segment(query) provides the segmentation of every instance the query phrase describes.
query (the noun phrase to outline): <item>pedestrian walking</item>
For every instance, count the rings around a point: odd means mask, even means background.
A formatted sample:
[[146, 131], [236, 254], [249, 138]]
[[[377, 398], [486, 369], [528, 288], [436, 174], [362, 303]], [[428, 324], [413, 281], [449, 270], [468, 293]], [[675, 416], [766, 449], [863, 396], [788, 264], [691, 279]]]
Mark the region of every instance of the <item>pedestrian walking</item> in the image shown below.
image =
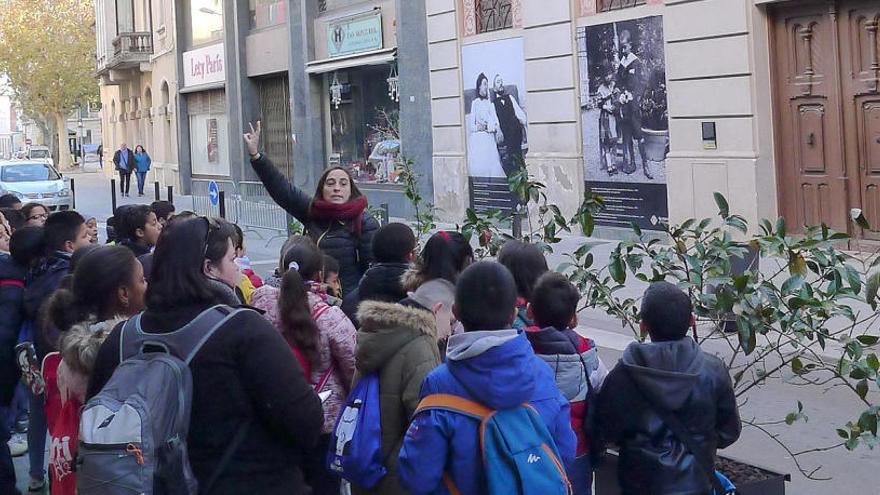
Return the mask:
[[121, 246], [104, 246], [94, 248], [77, 261], [69, 288], [62, 288], [53, 295], [48, 304], [47, 317], [60, 332], [59, 353], [44, 358], [42, 370], [46, 383], [46, 398], [44, 410], [48, 427], [50, 448], [48, 461], [52, 495], [76, 495], [75, 461], [78, 448], [77, 438], [81, 410], [96, 356], [103, 341], [113, 328], [124, 319], [143, 310], [146, 287], [142, 266], [131, 251]]
[[354, 290], [374, 259], [372, 252], [372, 236], [379, 226], [378, 221], [366, 210], [368, 205], [367, 198], [360, 191], [347, 170], [341, 167], [333, 167], [325, 170], [318, 182], [316, 191], [313, 197], [290, 183], [265, 154], [260, 152], [261, 124], [258, 120], [256, 127], [250, 126], [251, 132], [243, 135], [255, 171], [275, 202], [290, 214], [305, 225], [306, 232], [324, 253], [336, 258], [340, 265], [340, 277], [344, 296]]
[[[313, 447], [323, 421], [320, 400], [303, 375], [289, 346], [278, 332], [254, 310], [243, 309], [236, 312], [216, 329], [189, 363], [192, 374], [191, 414], [186, 448], [194, 475], [203, 491], [213, 478], [212, 495], [308, 493], [301, 474], [302, 452]], [[226, 222], [203, 218], [174, 221], [163, 234], [154, 254], [154, 264], [146, 296], [147, 310], [136, 316], [141, 330], [161, 341], [170, 333], [180, 331], [206, 311], [216, 311], [215, 307], [226, 303], [231, 292], [225, 282], [217, 284], [236, 268], [234, 263], [233, 228]], [[101, 390], [119, 365], [121, 326], [116, 326], [99, 350], [87, 395], [87, 401]]]
[[138, 194], [139, 198], [144, 196], [144, 189], [147, 173], [149, 172], [152, 160], [148, 153], [142, 145], [137, 145], [135, 149], [134, 157], [136, 178], [137, 182]]
[[120, 194], [124, 197], [129, 195], [131, 175], [136, 166], [134, 153], [127, 147], [126, 143], [122, 143], [119, 149], [114, 153], [113, 160], [114, 165], [120, 176]]

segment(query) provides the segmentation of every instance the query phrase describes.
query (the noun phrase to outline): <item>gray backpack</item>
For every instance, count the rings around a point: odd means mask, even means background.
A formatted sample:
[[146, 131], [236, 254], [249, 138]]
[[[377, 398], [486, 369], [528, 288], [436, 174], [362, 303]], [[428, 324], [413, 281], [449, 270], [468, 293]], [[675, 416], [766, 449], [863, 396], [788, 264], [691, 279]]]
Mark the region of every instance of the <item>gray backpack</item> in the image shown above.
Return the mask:
[[[248, 423], [242, 426], [229, 446], [210, 481], [200, 491], [189, 462], [186, 442], [189, 428], [193, 385], [189, 364], [204, 344], [220, 327], [243, 309], [234, 309], [227, 306], [216, 306], [203, 312], [189, 323], [177, 330], [166, 334], [149, 334], [142, 331], [140, 313], [124, 323], [120, 333], [120, 364], [102, 390], [85, 404], [81, 415], [77, 467], [77, 489], [79, 493], [93, 495], [143, 494], [148, 495], [173, 494], [190, 495], [208, 492], [245, 436]], [[147, 352], [157, 348], [165, 352]]]

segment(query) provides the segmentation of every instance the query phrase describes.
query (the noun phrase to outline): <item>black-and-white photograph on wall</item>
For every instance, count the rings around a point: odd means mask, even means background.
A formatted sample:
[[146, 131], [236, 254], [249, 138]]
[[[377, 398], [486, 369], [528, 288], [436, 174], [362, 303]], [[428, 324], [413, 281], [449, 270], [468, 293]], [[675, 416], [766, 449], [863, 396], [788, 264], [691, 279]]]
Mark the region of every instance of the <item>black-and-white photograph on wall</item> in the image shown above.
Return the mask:
[[662, 18], [658, 16], [578, 28], [577, 39], [581, 87], [580, 93], [584, 152], [586, 190], [604, 196], [606, 208], [597, 218], [597, 225], [628, 227], [634, 223], [645, 229], [660, 230], [660, 223], [668, 220], [666, 181], [666, 157], [669, 151], [668, 115]]
[[465, 125], [467, 136], [467, 154], [470, 179], [471, 207], [484, 211], [490, 209], [510, 210], [515, 205], [506, 180], [518, 170], [528, 151], [528, 127], [523, 47], [522, 37], [467, 45], [462, 48], [463, 101], [465, 112]]

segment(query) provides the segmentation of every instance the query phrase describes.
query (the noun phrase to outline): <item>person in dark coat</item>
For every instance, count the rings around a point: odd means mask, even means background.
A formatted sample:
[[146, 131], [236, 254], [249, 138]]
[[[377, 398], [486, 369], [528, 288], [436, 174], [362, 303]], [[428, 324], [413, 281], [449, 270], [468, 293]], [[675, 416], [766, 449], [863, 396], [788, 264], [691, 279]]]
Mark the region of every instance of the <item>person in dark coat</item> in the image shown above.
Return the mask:
[[[301, 473], [302, 453], [316, 444], [324, 419], [320, 400], [304, 376], [290, 347], [279, 332], [256, 311], [246, 310], [235, 315], [217, 330], [191, 362], [193, 395], [188, 441], [188, 455], [196, 478], [202, 486], [213, 476], [226, 448], [242, 426], [249, 423], [247, 433], [213, 486], [212, 495], [239, 495], [245, 493], [272, 495], [309, 493]], [[237, 269], [231, 240], [235, 230], [226, 222], [197, 218], [173, 222], [164, 232], [154, 254], [155, 261], [147, 292], [147, 309], [140, 320], [144, 331], [153, 334], [173, 332], [190, 322], [207, 309], [228, 301], [231, 290], [223, 280]], [[98, 352], [86, 399], [94, 397], [108, 381], [119, 363], [120, 324], [110, 334]]]
[[[7, 253], [0, 253], [0, 326], [0, 417], [6, 419], [20, 375], [15, 356], [15, 346], [24, 315], [22, 304], [28, 263], [20, 263], [21, 253], [17, 253], [22, 236], [26, 236], [27, 232], [18, 235], [12, 234], [10, 241], [10, 250], [15, 250], [15, 257]], [[15, 472], [8, 444], [11, 432], [5, 419], [0, 422], [0, 493], [17, 494]]]
[[709, 475], [703, 470], [693, 454], [674, 434], [656, 411], [662, 409], [670, 412], [679, 419], [703, 451], [712, 455], [706, 462], [713, 466], [717, 449], [729, 446], [740, 437], [741, 424], [730, 376], [723, 362], [713, 355], [705, 354], [687, 332], [694, 320], [690, 298], [673, 284], [666, 282], [655, 282], [646, 290], [641, 307], [641, 331], [650, 335], [651, 343], [630, 343], [618, 364], [608, 375], [599, 394], [595, 430], [605, 441], [618, 445], [620, 456], [618, 475], [623, 495], [648, 495], [674, 493], [684, 495], [703, 495], [712, 492]]
[[261, 125], [258, 121], [255, 129], [251, 124], [251, 132], [244, 135], [253, 168], [274, 201], [286, 211], [305, 225], [306, 231], [324, 253], [333, 257], [340, 263], [340, 277], [344, 296], [356, 288], [361, 278], [374, 259], [372, 251], [372, 238], [379, 225], [378, 221], [366, 211], [368, 199], [360, 191], [347, 170], [341, 167], [328, 168], [319, 179], [314, 197], [309, 197], [307, 193], [290, 183], [265, 154], [259, 152]]
[[408, 225], [401, 223], [390, 223], [378, 229], [373, 239], [373, 251], [376, 262], [366, 271], [357, 288], [346, 296], [342, 304], [342, 309], [357, 327], [358, 323], [355, 317], [361, 301], [397, 302], [407, 297], [407, 291], [403, 288], [402, 278], [410, 266], [415, 257], [416, 241], [414, 233]]
[[624, 172], [630, 174], [637, 170], [634, 147], [634, 141], [637, 143], [643, 171], [647, 179], [654, 179], [648, 168], [645, 152], [644, 137], [642, 128], [641, 98], [644, 93], [645, 87], [644, 69], [642, 61], [633, 53], [631, 35], [629, 31], [623, 30], [619, 36], [620, 52], [620, 63], [617, 70], [617, 85], [622, 93], [620, 97], [620, 112], [621, 116], [618, 121], [623, 141], [624, 161]]
[[132, 172], [136, 169], [136, 165], [135, 156], [131, 149], [129, 149], [125, 143], [122, 143], [119, 150], [114, 153], [113, 160], [116, 169], [120, 175], [120, 194], [123, 196], [129, 196], [131, 176]]
[[493, 83], [493, 102], [503, 137], [503, 145], [504, 149], [501, 153], [502, 166], [508, 178], [518, 171], [523, 155], [523, 144], [524, 130], [527, 123], [527, 116], [518, 103], [515, 97], [507, 92], [501, 75], [496, 73]]

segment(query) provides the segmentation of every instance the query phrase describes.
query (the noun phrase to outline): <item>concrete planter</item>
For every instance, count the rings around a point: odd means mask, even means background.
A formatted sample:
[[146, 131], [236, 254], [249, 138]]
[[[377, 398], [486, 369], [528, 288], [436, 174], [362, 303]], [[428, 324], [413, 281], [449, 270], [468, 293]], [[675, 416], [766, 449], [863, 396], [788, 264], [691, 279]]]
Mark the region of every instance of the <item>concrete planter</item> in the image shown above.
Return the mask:
[[669, 142], [669, 130], [655, 130], [642, 128], [644, 138], [645, 158], [650, 161], [655, 162], [663, 162], [666, 157], [666, 153]]
[[[744, 467], [753, 473], [759, 473], [764, 479], [759, 479], [755, 476], [751, 476], [745, 481], [738, 480], [735, 472], [724, 468], [724, 472], [736, 486], [736, 495], [785, 495], [785, 482], [790, 480], [790, 475], [777, 473], [771, 470], [725, 457], [719, 456], [722, 465], [732, 467], [736, 470], [737, 465]], [[603, 463], [595, 473], [595, 495], [621, 495], [617, 477], [618, 457], [616, 452], [609, 451]]]

